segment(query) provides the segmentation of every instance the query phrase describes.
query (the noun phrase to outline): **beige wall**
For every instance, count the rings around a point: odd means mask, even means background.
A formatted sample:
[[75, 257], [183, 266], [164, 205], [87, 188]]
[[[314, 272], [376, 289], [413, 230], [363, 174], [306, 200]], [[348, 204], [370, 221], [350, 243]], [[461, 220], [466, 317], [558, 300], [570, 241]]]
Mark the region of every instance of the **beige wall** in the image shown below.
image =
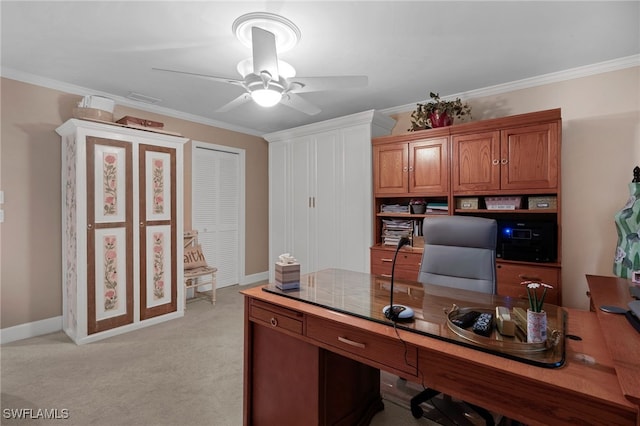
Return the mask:
[[[563, 123], [561, 162], [562, 206], [562, 259], [563, 305], [573, 307], [588, 309], [586, 274], [612, 275], [613, 257], [617, 241], [614, 214], [623, 207], [629, 196], [628, 185], [631, 181], [633, 167], [640, 164], [640, 67], [636, 67], [492, 96], [468, 100], [471, 106], [474, 120], [505, 116], [561, 107]], [[410, 126], [409, 113], [395, 116], [398, 121], [392, 133], [404, 133]]]
[[[626, 203], [632, 168], [640, 162], [640, 67], [636, 67], [508, 93], [469, 100], [475, 120], [561, 107], [563, 119], [562, 176], [563, 299], [566, 306], [588, 308], [585, 274], [612, 275], [612, 259], [617, 239], [613, 216]], [[61, 316], [61, 261], [60, 140], [54, 130], [70, 116], [72, 107], [80, 97], [3, 78], [1, 82], [1, 121], [0, 182], [5, 193], [5, 221], [1, 226], [0, 266], [1, 328]], [[246, 149], [246, 275], [268, 271], [268, 146], [261, 138], [118, 106], [115, 116], [140, 116], [164, 122], [167, 130], [175, 131], [195, 140]], [[185, 227], [190, 227], [191, 185], [191, 144], [185, 146]], [[409, 113], [398, 115], [394, 133], [404, 133], [409, 126]]]
[[[1, 97], [0, 180], [5, 196], [5, 220], [1, 227], [0, 270], [1, 328], [56, 317], [62, 315], [61, 280], [61, 142], [54, 130], [72, 115], [72, 109], [81, 97], [49, 89], [4, 78], [0, 80]], [[268, 145], [262, 138], [129, 108], [117, 107], [114, 115], [117, 119], [127, 114], [164, 122], [166, 130], [173, 131], [193, 140], [246, 149], [246, 226], [245, 275], [257, 274], [268, 271]], [[191, 142], [185, 145], [185, 228], [191, 227]]]

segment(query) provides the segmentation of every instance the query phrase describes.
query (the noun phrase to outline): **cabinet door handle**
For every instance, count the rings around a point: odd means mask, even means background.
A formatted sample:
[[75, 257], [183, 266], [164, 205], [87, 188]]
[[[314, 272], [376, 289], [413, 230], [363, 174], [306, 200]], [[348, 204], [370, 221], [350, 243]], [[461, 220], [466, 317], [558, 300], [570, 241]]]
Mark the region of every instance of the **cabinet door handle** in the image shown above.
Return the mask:
[[382, 258], [381, 261], [384, 262], [392, 262], [392, 259], [390, 258]]
[[308, 197], [308, 207], [311, 208], [311, 197]]
[[338, 340], [341, 342], [349, 345], [355, 347], [362, 349], [365, 349], [365, 344], [358, 342], [356, 342], [341, 336], [338, 336]]
[[499, 160], [497, 159], [493, 159], [492, 161], [492, 165], [496, 166], [497, 165], [499, 164]]
[[390, 278], [392, 276], [389, 274], [379, 274], [382, 276], [386, 278]]
[[315, 208], [315, 197], [312, 197], [313, 202], [312, 200], [313, 208]]
[[501, 164], [504, 165], [508, 163], [508, 159], [501, 159]]
[[407, 172], [408, 170], [408, 168], [407, 167], [403, 167], [403, 172]]
[[409, 167], [409, 171], [413, 171], [414, 170], [413, 167]]

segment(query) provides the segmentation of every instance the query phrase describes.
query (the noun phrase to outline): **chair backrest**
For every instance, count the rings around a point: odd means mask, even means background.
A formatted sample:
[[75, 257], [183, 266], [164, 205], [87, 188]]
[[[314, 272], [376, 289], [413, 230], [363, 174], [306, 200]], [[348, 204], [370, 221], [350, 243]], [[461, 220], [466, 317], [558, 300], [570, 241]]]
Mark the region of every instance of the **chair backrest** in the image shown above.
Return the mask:
[[431, 284], [495, 294], [496, 290], [496, 263], [497, 225], [496, 220], [477, 217], [465, 216], [445, 216], [424, 219], [423, 232], [425, 244], [418, 281]]

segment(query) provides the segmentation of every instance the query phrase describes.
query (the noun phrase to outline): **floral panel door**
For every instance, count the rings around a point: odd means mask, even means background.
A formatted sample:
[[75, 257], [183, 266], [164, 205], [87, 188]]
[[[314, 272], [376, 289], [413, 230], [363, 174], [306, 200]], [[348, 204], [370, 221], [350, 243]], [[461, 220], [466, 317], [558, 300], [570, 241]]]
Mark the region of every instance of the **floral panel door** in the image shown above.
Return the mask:
[[132, 226], [133, 222], [132, 155], [132, 148], [130, 143], [94, 137], [87, 137], [87, 152], [87, 283], [88, 335], [133, 323], [133, 264], [132, 260], [133, 244]]
[[168, 313], [177, 311], [177, 284], [176, 255], [177, 251], [176, 216], [176, 149], [141, 144], [139, 150], [140, 210], [140, 319], [143, 320]]

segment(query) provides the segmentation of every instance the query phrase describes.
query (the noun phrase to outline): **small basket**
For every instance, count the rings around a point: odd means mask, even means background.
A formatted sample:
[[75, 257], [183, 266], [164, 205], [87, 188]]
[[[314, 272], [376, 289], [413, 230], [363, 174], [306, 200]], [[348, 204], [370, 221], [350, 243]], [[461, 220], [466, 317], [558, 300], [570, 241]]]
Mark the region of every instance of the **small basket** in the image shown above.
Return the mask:
[[521, 208], [522, 196], [513, 196], [511, 197], [485, 197], [485, 202], [488, 210], [515, 210]]
[[557, 209], [557, 196], [537, 196], [533, 197], [528, 197], [528, 210], [534, 210]]
[[469, 197], [467, 198], [457, 198], [456, 201], [456, 208], [458, 209], [462, 209], [477, 210], [478, 208], [479, 197]]

